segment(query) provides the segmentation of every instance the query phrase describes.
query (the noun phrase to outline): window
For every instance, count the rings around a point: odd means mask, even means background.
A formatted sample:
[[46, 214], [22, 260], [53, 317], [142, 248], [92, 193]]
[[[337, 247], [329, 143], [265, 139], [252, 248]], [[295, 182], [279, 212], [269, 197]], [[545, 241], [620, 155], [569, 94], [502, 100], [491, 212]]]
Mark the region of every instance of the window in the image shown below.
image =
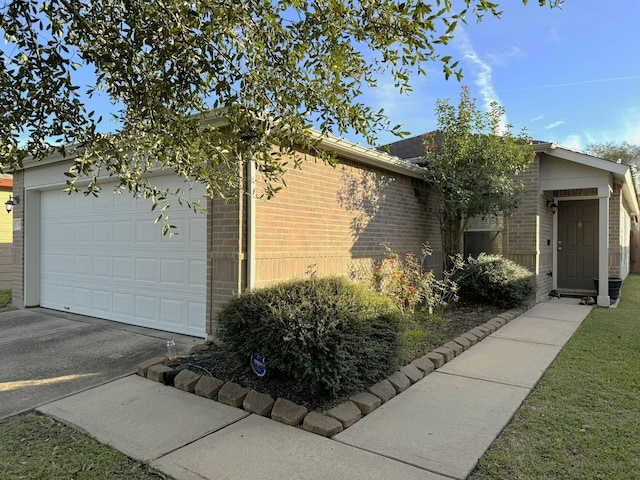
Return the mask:
[[503, 217], [475, 217], [469, 220], [467, 227], [464, 233], [463, 246], [464, 244], [464, 258], [471, 256], [476, 257], [483, 252], [490, 254], [502, 254], [502, 239]]

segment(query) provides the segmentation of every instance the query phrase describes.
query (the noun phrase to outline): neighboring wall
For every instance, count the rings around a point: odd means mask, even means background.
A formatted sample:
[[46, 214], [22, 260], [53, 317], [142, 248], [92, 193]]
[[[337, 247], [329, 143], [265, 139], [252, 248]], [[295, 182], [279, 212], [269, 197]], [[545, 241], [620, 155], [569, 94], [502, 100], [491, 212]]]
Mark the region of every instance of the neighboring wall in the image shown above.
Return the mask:
[[441, 243], [437, 221], [418, 200], [415, 191], [422, 181], [342, 159], [335, 169], [314, 158], [308, 158], [302, 164], [302, 170], [289, 170], [285, 177], [287, 186], [271, 200], [257, 199], [256, 240], [256, 288], [287, 279], [307, 277], [312, 274], [360, 277], [370, 271], [372, 260], [382, 258], [384, 251], [380, 243], [387, 242], [392, 249], [402, 257], [409, 252], [419, 254], [422, 243], [428, 241], [438, 254], [431, 256], [424, 268], [442, 269]]
[[5, 213], [4, 204], [12, 193], [12, 186], [0, 186], [0, 276], [0, 289], [10, 289], [12, 286], [12, 252], [13, 230], [13, 213]]

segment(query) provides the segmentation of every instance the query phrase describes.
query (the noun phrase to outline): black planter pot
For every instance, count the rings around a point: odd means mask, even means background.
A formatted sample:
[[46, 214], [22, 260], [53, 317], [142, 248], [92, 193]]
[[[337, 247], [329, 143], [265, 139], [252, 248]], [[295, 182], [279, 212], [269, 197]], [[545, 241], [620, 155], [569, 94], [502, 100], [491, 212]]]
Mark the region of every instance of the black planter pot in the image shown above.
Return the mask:
[[[620, 295], [620, 291], [623, 280], [621, 278], [613, 277], [609, 277], [608, 282], [608, 292], [610, 299], [612, 303], [618, 299]], [[599, 282], [597, 277], [593, 279], [595, 286], [596, 292], [598, 292], [599, 286]]]
[[182, 369], [180, 368], [181, 369], [176, 369], [168, 371], [162, 373], [162, 377], [164, 385], [170, 386], [174, 386], [175, 377], [179, 374]]

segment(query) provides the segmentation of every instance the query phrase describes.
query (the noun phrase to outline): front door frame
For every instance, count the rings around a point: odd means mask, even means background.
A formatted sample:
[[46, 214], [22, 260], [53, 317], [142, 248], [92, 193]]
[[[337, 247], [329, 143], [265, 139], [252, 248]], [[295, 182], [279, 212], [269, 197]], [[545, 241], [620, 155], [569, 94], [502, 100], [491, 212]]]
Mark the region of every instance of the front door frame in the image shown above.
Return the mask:
[[[593, 278], [598, 278], [599, 265], [598, 261], [600, 250], [598, 244], [599, 234], [598, 223], [599, 219], [598, 208], [598, 200], [595, 196], [591, 198], [582, 198], [574, 200], [569, 200], [565, 198], [555, 203], [558, 205], [556, 228], [557, 236], [554, 246], [554, 251], [556, 259], [557, 272], [556, 276], [557, 286], [560, 290], [567, 290], [573, 293], [593, 295]], [[571, 275], [566, 270], [568, 266], [568, 261], [571, 257], [575, 257]], [[595, 258], [591, 258], [591, 266], [587, 268], [585, 255], [590, 254]], [[567, 230], [573, 222], [573, 236]], [[589, 238], [585, 237], [588, 229], [590, 231]], [[578, 217], [575, 217], [574, 209], [577, 209]], [[585, 210], [588, 204], [589, 210]]]
[[[598, 197], [590, 196], [553, 198], [554, 204], [563, 201], [589, 200], [598, 199], [598, 220], [599, 224], [598, 229], [598, 279], [606, 278], [607, 282], [601, 281], [599, 282], [596, 301], [598, 306], [610, 307], [610, 298], [608, 293], [609, 261], [609, 199], [612, 192], [609, 186], [604, 187], [598, 186]], [[558, 266], [557, 241], [558, 241], [558, 225], [559, 217], [557, 214], [553, 216], [553, 224], [552, 241], [553, 249], [552, 253], [553, 271], [553, 289], [557, 290]]]

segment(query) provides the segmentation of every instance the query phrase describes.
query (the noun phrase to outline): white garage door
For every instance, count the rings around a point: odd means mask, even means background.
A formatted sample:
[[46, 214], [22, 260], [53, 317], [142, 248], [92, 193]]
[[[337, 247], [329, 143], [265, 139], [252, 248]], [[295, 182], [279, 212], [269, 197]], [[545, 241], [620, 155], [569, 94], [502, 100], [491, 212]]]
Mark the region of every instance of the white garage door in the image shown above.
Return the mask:
[[[202, 337], [206, 336], [205, 315], [206, 280], [206, 217], [174, 202], [169, 210], [171, 224], [176, 225], [178, 235], [162, 236], [161, 225], [153, 223], [157, 213], [151, 211], [151, 203], [146, 200], [134, 200], [130, 194], [115, 195], [111, 185], [105, 184], [99, 197], [86, 197], [82, 194], [67, 195], [59, 191], [44, 191], [41, 195], [41, 217], [40, 306], [147, 327]], [[174, 188], [185, 186], [173, 177], [161, 177], [160, 184]], [[201, 198], [203, 192], [190, 192], [191, 198]]]

